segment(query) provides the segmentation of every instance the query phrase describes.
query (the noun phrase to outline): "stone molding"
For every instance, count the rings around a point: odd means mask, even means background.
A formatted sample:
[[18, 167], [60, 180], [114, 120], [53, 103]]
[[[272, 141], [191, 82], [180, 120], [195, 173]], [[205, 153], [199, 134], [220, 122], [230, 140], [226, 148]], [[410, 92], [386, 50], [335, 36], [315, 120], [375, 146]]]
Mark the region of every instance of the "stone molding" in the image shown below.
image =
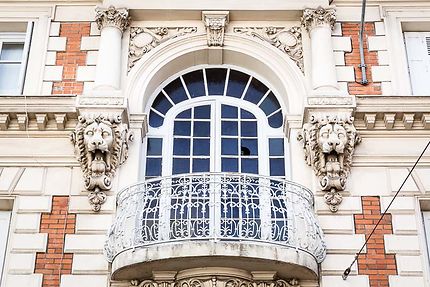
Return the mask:
[[229, 11], [202, 11], [202, 19], [206, 28], [207, 38], [207, 43], [209, 47], [214, 46], [222, 47], [224, 43], [224, 37], [226, 25], [229, 23]]
[[301, 71], [304, 72], [303, 55], [302, 37], [301, 28], [295, 26], [290, 28], [282, 27], [276, 27], [270, 26], [268, 27], [234, 27], [232, 32], [236, 33], [241, 34], [252, 37], [255, 37], [263, 41], [267, 42], [280, 50], [284, 53], [287, 54], [290, 59], [294, 61]]
[[107, 8], [102, 8], [100, 7], [96, 8], [96, 14], [95, 21], [97, 25], [99, 30], [101, 30], [106, 27], [113, 27], [118, 28], [122, 33], [130, 24], [130, 17], [128, 11], [128, 9], [124, 8], [115, 8], [114, 6], [110, 6]]
[[308, 8], [304, 9], [303, 14], [301, 18], [301, 22], [302, 24], [308, 32], [317, 27], [325, 26], [329, 26], [333, 30], [336, 20], [335, 9], [330, 8], [326, 9], [321, 7], [314, 9]]

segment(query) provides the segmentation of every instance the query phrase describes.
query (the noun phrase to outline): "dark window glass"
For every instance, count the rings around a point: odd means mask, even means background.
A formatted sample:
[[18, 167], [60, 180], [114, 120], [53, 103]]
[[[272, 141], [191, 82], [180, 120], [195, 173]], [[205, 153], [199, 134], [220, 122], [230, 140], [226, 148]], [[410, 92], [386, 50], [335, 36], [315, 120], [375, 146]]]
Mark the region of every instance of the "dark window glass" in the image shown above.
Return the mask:
[[164, 119], [164, 118], [157, 114], [153, 111], [150, 111], [149, 120], [149, 125], [152, 127], [158, 127], [162, 126]]
[[241, 136], [246, 137], [256, 137], [257, 135], [257, 122], [253, 121], [242, 121], [241, 124]]
[[258, 173], [258, 160], [256, 159], [242, 159], [241, 162], [241, 166], [242, 172], [247, 173], [259, 174]]
[[173, 158], [173, 168], [172, 173], [175, 174], [188, 173], [190, 172], [189, 161], [191, 161], [187, 158]]
[[162, 155], [162, 139], [160, 138], [148, 138], [147, 151], [147, 155]]
[[208, 88], [208, 94], [211, 95], [223, 95], [224, 93], [225, 82], [227, 70], [226, 69], [218, 68], [212, 68], [210, 69], [206, 69], [206, 76]]
[[244, 99], [255, 104], [259, 104], [258, 103], [268, 90], [268, 89], [264, 84], [257, 80], [258, 79], [252, 78], [251, 82], [245, 95]]
[[193, 159], [193, 172], [208, 172], [210, 169], [210, 163], [209, 159]]
[[241, 97], [250, 77], [250, 76], [238, 71], [230, 70], [229, 78], [228, 83], [226, 95], [232, 97], [240, 98]]
[[283, 156], [284, 154], [284, 142], [282, 138], [273, 138], [269, 139], [269, 155], [272, 156]]
[[237, 172], [238, 170], [238, 159], [236, 158], [222, 158], [222, 162], [221, 163], [222, 167], [222, 172]]
[[236, 121], [222, 121], [221, 125], [222, 135], [226, 135], [237, 136], [238, 134], [238, 122]]
[[255, 119], [255, 116], [251, 113], [245, 110], [241, 109], [241, 118], [244, 119]]
[[210, 139], [194, 139], [193, 142], [193, 155], [210, 155]]
[[232, 118], [236, 119], [238, 116], [238, 108], [236, 107], [231, 106], [227, 105], [222, 105], [222, 109], [221, 114], [222, 114], [222, 118]]
[[[241, 150], [244, 153], [246, 153], [246, 150], [247, 149], [249, 150], [249, 154], [244, 154], [242, 155], [258, 155], [258, 143], [257, 139], [242, 139], [241, 142]], [[242, 150], [242, 148], [246, 148], [246, 149], [245, 149]]]
[[270, 126], [274, 128], [278, 128], [282, 126], [283, 120], [282, 112], [280, 111], [276, 113], [268, 118], [269, 124]]
[[194, 128], [193, 135], [197, 137], [209, 137], [210, 135], [210, 122], [209, 122], [198, 121], [194, 122]]
[[194, 108], [194, 118], [199, 119], [210, 119], [210, 106], [208, 105], [204, 105], [206, 106], [199, 106]]
[[238, 143], [237, 139], [229, 139], [223, 138], [222, 140], [221, 147], [221, 151], [223, 155], [238, 155]]
[[268, 115], [274, 112], [280, 108], [279, 102], [278, 101], [275, 96], [271, 91], [260, 105], [260, 108], [264, 111], [266, 115]]
[[188, 119], [191, 118], [191, 109], [187, 109], [189, 110], [186, 110], [182, 112], [177, 115], [177, 118], [184, 118]]
[[178, 78], [167, 85], [164, 89], [164, 90], [169, 96], [175, 104], [176, 104], [188, 99], [184, 88], [180, 79]]
[[191, 122], [187, 121], [175, 121], [174, 124], [174, 135], [189, 136], [191, 135]]
[[152, 106], [154, 109], [158, 111], [164, 115], [166, 114], [168, 110], [172, 107], [172, 105], [162, 92], [155, 98], [155, 99]]
[[147, 158], [146, 161], [146, 176], [161, 176], [161, 162], [162, 162], [161, 158]]
[[183, 78], [188, 90], [191, 97], [195, 97], [204, 96], [205, 94], [205, 90], [203, 76], [203, 71], [201, 70], [197, 70], [183, 75]]
[[277, 158], [273, 159], [270, 159], [270, 175], [273, 176], [284, 176], [285, 174], [285, 170], [284, 159], [282, 158], [278, 159]]
[[175, 138], [177, 139], [174, 139], [174, 143], [173, 154], [176, 155], [190, 155], [190, 139], [179, 138]]

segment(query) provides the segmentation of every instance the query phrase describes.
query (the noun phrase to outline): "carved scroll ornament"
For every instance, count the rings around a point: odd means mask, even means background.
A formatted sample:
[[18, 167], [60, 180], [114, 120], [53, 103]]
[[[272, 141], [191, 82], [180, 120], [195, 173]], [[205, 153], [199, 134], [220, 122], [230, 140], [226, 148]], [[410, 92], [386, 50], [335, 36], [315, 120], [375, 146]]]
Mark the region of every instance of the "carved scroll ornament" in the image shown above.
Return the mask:
[[320, 185], [322, 190], [327, 192], [324, 197], [326, 202], [332, 212], [336, 212], [340, 203], [342, 202], [342, 195], [339, 193], [345, 189], [346, 181], [350, 171], [352, 162], [352, 156], [356, 145], [360, 143], [361, 139], [353, 124], [353, 117], [345, 115], [323, 115], [317, 116], [313, 115], [308, 123], [304, 125], [302, 133], [299, 133], [298, 140], [303, 142], [306, 163], [312, 167], [319, 180]]
[[93, 210], [97, 212], [101, 210], [101, 206], [106, 200], [106, 191], [110, 190], [112, 186], [112, 179], [117, 169], [128, 157], [128, 146], [133, 137], [132, 133], [128, 131], [126, 125], [121, 123], [121, 116], [110, 116], [98, 115], [96, 116], [80, 116], [75, 130], [71, 135], [71, 139], [75, 147], [75, 153], [83, 171], [85, 180], [85, 187], [89, 192], [89, 201]]

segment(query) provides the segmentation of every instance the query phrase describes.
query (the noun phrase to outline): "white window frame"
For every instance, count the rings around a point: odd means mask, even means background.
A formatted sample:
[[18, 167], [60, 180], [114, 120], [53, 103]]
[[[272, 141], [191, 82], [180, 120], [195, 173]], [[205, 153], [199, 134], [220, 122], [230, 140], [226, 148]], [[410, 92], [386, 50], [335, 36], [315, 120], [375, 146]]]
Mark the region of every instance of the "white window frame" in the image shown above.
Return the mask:
[[11, 217], [12, 212], [9, 210], [0, 210], [0, 283], [1, 283], [4, 277], [5, 270], [4, 265], [5, 267], [5, 259], [7, 252], [7, 245], [9, 234], [10, 227]]

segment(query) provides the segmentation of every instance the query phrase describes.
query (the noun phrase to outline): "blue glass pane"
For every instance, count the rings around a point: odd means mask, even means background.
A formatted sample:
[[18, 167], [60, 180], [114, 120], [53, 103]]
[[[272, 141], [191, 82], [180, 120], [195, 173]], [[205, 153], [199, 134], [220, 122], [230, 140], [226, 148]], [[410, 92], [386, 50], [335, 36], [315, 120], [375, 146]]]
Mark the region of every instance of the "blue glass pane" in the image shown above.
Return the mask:
[[176, 104], [188, 99], [184, 88], [180, 79], [178, 78], [167, 85], [164, 89], [164, 90], [169, 96], [175, 104]]
[[208, 172], [210, 169], [210, 160], [208, 159], [193, 159], [193, 163], [192, 171], [195, 172]]
[[280, 111], [276, 113], [275, 114], [268, 118], [269, 124], [270, 126], [274, 128], [278, 128], [282, 126], [283, 122], [283, 119], [282, 112]]
[[175, 140], [174, 138], [174, 143], [173, 154], [176, 155], [190, 155], [190, 139], [176, 138]]
[[204, 105], [206, 106], [199, 106], [194, 108], [194, 118], [199, 119], [210, 119], [210, 106], [208, 105]]
[[190, 136], [191, 134], [191, 122], [185, 121], [175, 121], [174, 124], [174, 135]]
[[206, 76], [208, 88], [208, 94], [211, 95], [223, 95], [224, 93], [225, 82], [227, 70], [223, 68], [212, 68], [210, 69], [206, 69]]
[[249, 173], [258, 174], [258, 160], [256, 159], [242, 159], [241, 162], [241, 167], [242, 171], [240, 172]]
[[251, 113], [245, 110], [241, 109], [241, 118], [244, 119], [255, 119], [255, 116]]
[[191, 109], [187, 109], [189, 110], [186, 110], [182, 112], [177, 115], [177, 118], [187, 118], [187, 119], [191, 118]]
[[282, 138], [273, 138], [269, 139], [269, 155], [272, 156], [283, 156], [284, 154], [284, 142]]
[[187, 158], [173, 158], [173, 167], [172, 174], [178, 174], [185, 173], [189, 173], [190, 171], [189, 161], [191, 161]]
[[222, 164], [221, 162], [222, 168], [222, 172], [238, 172], [238, 159], [236, 158], [222, 158]]
[[146, 161], [146, 176], [161, 176], [161, 162], [162, 162], [161, 158], [147, 158]]
[[210, 122], [207, 122], [197, 121], [195, 122], [194, 123], [194, 128], [193, 135], [197, 137], [209, 137], [210, 135]]
[[[246, 156], [247, 155], [258, 155], [258, 140], [256, 139], [242, 139], [241, 142], [241, 154]], [[246, 149], [250, 150], [249, 151], [248, 154], [246, 154]]]
[[238, 123], [235, 121], [222, 121], [221, 125], [222, 125], [221, 129], [222, 131], [222, 135], [228, 135], [237, 136], [238, 134]]
[[238, 71], [230, 70], [229, 78], [228, 83], [226, 95], [232, 97], [240, 98], [241, 97], [246, 86], [249, 80], [250, 76]]
[[266, 115], [268, 115], [279, 109], [280, 107], [279, 103], [275, 96], [272, 92], [270, 92], [263, 102], [260, 104], [260, 108], [264, 111]]
[[158, 111], [164, 115], [166, 114], [168, 110], [172, 107], [172, 105], [168, 100], [163, 93], [160, 93], [155, 99], [151, 107]]
[[273, 176], [284, 176], [285, 174], [285, 167], [284, 160], [283, 158], [281, 159], [270, 159], [270, 175]]
[[257, 135], [257, 122], [253, 121], [249, 122], [242, 121], [241, 124], [241, 136], [246, 137], [256, 137]]
[[222, 118], [228, 118], [237, 119], [238, 117], [238, 108], [236, 107], [231, 106], [227, 105], [222, 105], [222, 109], [221, 114], [222, 114]]
[[163, 125], [164, 118], [152, 111], [150, 111], [149, 120], [149, 125], [152, 127], [159, 127]]
[[264, 84], [257, 80], [258, 79], [252, 78], [251, 82], [245, 95], [244, 99], [255, 104], [257, 104], [265, 94], [268, 90], [268, 89]]
[[160, 138], [148, 138], [147, 147], [147, 155], [162, 155], [162, 139]]
[[194, 139], [193, 142], [193, 155], [210, 155], [210, 139]]
[[238, 155], [238, 143], [237, 139], [229, 139], [223, 138], [222, 141], [221, 145], [221, 149], [222, 155]]
[[205, 90], [203, 76], [203, 71], [201, 70], [197, 70], [183, 75], [183, 78], [188, 90], [191, 97], [195, 97], [204, 96], [205, 94]]

